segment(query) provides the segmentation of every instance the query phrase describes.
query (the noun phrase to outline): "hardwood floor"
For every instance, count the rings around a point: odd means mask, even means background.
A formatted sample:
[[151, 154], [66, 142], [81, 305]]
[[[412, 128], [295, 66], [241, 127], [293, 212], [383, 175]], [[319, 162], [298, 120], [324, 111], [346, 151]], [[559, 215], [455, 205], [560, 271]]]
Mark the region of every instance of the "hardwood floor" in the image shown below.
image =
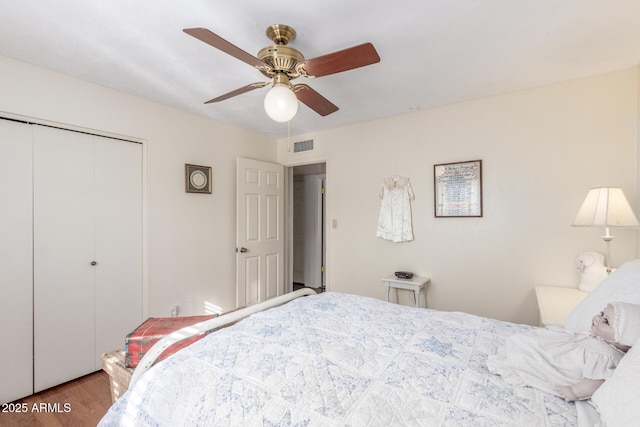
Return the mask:
[[[47, 427], [88, 426], [95, 427], [111, 405], [111, 395], [108, 375], [102, 370], [94, 373], [5, 405], [0, 408], [0, 427], [6, 427], [26, 426], [33, 427], [40, 426]], [[25, 409], [26, 412], [17, 413], [16, 409]]]

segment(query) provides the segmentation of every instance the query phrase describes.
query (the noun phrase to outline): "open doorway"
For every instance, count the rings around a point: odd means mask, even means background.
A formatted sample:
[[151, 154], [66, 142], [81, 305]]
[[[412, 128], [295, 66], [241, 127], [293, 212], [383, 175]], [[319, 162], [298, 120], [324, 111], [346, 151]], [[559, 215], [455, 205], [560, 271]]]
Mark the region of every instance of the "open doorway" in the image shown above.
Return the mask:
[[325, 273], [326, 250], [325, 205], [326, 163], [316, 163], [292, 167], [292, 216], [293, 220], [292, 229], [292, 289], [294, 290], [304, 287], [312, 288], [317, 292], [324, 292], [326, 288]]

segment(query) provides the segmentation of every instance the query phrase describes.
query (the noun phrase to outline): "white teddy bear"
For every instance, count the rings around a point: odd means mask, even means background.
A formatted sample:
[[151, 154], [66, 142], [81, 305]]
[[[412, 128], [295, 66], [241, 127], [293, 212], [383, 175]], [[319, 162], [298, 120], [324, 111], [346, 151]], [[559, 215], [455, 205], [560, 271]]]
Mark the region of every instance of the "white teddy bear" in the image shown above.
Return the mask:
[[604, 262], [605, 257], [601, 253], [595, 252], [582, 252], [575, 260], [576, 265], [581, 274], [580, 281], [578, 288], [582, 291], [587, 292], [591, 292], [601, 282], [606, 278], [608, 274]]

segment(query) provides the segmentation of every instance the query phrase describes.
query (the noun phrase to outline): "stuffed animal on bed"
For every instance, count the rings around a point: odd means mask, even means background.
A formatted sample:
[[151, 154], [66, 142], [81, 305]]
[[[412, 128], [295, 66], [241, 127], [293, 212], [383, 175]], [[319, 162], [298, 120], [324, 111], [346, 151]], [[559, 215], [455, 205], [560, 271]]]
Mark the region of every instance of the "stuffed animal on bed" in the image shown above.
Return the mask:
[[601, 282], [608, 276], [607, 269], [604, 264], [605, 256], [597, 252], [583, 252], [576, 257], [575, 262], [577, 269], [581, 274], [578, 288], [582, 291], [586, 292], [590, 292]]
[[536, 329], [510, 336], [496, 354], [488, 357], [487, 366], [491, 373], [500, 375], [506, 382], [515, 386], [530, 386], [561, 397], [568, 401], [588, 399], [603, 382], [612, 375], [616, 367], [626, 352], [640, 337], [640, 305], [620, 302], [612, 302], [592, 318], [591, 332], [587, 333], [575, 333], [558, 329]]

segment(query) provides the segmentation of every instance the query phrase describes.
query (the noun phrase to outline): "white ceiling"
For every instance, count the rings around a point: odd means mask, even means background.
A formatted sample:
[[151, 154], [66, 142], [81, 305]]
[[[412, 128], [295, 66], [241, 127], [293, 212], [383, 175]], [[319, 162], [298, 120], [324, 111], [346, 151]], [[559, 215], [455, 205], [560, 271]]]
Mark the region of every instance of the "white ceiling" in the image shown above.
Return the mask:
[[640, 0], [396, 0], [306, 0], [282, 3], [259, 0], [3, 0], [0, 6], [0, 54], [277, 138], [287, 136], [287, 125], [270, 121], [261, 105], [267, 89], [258, 89], [219, 103], [204, 105], [204, 101], [264, 78], [256, 69], [182, 32], [183, 28], [204, 27], [253, 55], [272, 42], [265, 36], [266, 27], [277, 22], [293, 26], [298, 36], [290, 45], [301, 51], [308, 59], [369, 41], [375, 45], [382, 62], [364, 68], [304, 81], [339, 107], [339, 111], [323, 118], [302, 104], [291, 125], [292, 136], [459, 102], [640, 65]]

